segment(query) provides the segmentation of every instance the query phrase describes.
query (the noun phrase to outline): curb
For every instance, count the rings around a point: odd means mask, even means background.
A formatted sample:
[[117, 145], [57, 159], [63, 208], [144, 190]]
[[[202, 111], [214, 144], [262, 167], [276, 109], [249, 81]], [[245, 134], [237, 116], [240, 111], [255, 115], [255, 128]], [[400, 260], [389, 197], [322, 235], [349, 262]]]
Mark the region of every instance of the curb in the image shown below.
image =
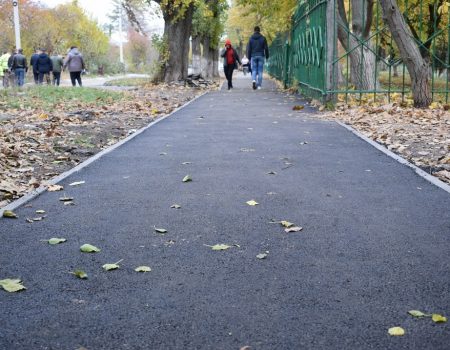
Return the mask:
[[[148, 129], [160, 122], [171, 116], [180, 110], [186, 107], [201, 97], [202, 97], [210, 92], [207, 91], [197, 96], [183, 105], [175, 109], [169, 114], [158, 119], [143, 127], [132, 134], [87, 159], [73, 168], [57, 176], [46, 182], [49, 185], [54, 185], [75, 173], [90, 165], [92, 163], [141, 134]], [[5, 210], [14, 210], [35, 198], [47, 190], [47, 186], [41, 186], [36, 189], [16, 200], [10, 203], [6, 206], [0, 209], [0, 220], [2, 217]]]
[[339, 121], [334, 121], [338, 124], [351, 132], [380, 151], [400, 163], [407, 166], [415, 171], [415, 173], [429, 182], [450, 194], [450, 185], [429, 174], [400, 156], [389, 150], [380, 144], [374, 141], [361, 133], [352, 127]]

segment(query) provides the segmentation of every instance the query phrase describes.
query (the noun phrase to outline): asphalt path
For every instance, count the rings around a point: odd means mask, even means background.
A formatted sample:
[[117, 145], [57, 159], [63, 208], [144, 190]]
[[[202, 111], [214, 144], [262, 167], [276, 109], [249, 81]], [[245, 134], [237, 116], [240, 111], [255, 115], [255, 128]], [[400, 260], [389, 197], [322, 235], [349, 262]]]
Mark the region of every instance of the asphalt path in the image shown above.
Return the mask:
[[[248, 78], [235, 80], [236, 90], [209, 93], [62, 182], [65, 192], [47, 192], [17, 210], [20, 219], [0, 219], [0, 278], [20, 278], [28, 290], [16, 293], [0, 292], [0, 349], [26, 350], [55, 349], [238, 349], [247, 345], [254, 349], [450, 349], [450, 323], [434, 324], [430, 318], [415, 319], [406, 313], [411, 309], [450, 315], [450, 196], [337, 124], [315, 119], [313, 110], [292, 111], [292, 107], [303, 102], [275, 91], [267, 81], [262, 91], [252, 91]], [[281, 225], [271, 222], [286, 220], [304, 228], [299, 232], [286, 233]], [[81, 253], [78, 248], [86, 242], [102, 249], [98, 254]], [[407, 333], [402, 337], [388, 336], [388, 328], [401, 325]], [[68, 241], [53, 247], [40, 240], [63, 236]], [[39, 216], [35, 210], [46, 210], [46, 219], [29, 224], [24, 219]], [[120, 261], [120, 270], [105, 272], [102, 264]], [[88, 272], [88, 280], [82, 280], [69, 273], [78, 268]], [[66, 206], [58, 199], [63, 195], [74, 197], [75, 206]], [[233, 246], [226, 251], [214, 251], [208, 247], [219, 243]], [[133, 268], [140, 265], [150, 265], [152, 272], [138, 274]], [[154, 226], [167, 229], [166, 235], [155, 232]], [[182, 178], [191, 174], [192, 182], [183, 183]], [[86, 181], [83, 185], [70, 187], [74, 181]], [[256, 200], [260, 205], [248, 206], [248, 200]], [[257, 259], [256, 255], [267, 252], [266, 259]], [[180, 209], [170, 207], [179, 203]]]

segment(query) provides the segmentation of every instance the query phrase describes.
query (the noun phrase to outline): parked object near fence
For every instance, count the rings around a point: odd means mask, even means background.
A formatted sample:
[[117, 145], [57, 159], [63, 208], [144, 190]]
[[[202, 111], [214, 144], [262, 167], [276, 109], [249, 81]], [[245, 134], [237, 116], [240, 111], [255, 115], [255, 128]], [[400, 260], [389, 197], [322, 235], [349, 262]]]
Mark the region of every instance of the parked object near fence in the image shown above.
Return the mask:
[[[271, 57], [268, 63], [268, 70], [271, 75], [284, 83], [285, 87], [297, 87], [306, 96], [328, 102], [355, 100], [363, 101], [400, 100], [406, 104], [412, 104], [411, 81], [410, 76], [387, 24], [383, 22], [381, 4], [376, 0], [300, 0], [293, 18], [290, 33], [279, 33], [270, 46]], [[411, 33], [411, 38], [418, 46], [423, 59], [429, 66], [429, 80], [433, 101], [445, 103], [449, 103], [450, 31], [450, 15], [449, 6], [445, 0], [398, 0], [397, 4]]]

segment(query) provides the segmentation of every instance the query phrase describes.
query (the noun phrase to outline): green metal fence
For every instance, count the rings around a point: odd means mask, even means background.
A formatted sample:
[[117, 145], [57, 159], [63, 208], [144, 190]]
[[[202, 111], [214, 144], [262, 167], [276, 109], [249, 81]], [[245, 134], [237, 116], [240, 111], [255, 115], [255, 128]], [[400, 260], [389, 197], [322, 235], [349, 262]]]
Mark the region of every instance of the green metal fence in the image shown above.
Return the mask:
[[[401, 58], [397, 47], [388, 28], [383, 22], [381, 7], [378, 1], [374, 1], [370, 17], [358, 16], [353, 12], [352, 0], [340, 2], [345, 5], [345, 17], [339, 9], [337, 0], [299, 0], [299, 5], [292, 19], [291, 32], [279, 34], [270, 47], [271, 58], [268, 63], [268, 70], [271, 75], [284, 82], [286, 87], [298, 87], [305, 96], [327, 100], [347, 101], [352, 98], [361, 101], [392, 100], [411, 101], [411, 91], [409, 74]], [[449, 99], [450, 53], [450, 13], [445, 0], [397, 0], [399, 6], [424, 59], [430, 64], [430, 84], [434, 101], [447, 103]], [[359, 0], [363, 8], [367, 8], [369, 0]], [[358, 31], [358, 27], [367, 29]]]

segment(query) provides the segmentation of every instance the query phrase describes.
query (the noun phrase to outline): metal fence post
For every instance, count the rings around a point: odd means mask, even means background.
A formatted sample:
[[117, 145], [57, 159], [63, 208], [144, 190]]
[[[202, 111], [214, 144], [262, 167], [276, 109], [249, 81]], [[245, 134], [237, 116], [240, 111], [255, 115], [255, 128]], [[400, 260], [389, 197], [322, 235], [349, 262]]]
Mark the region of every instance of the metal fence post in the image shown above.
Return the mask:
[[338, 64], [335, 60], [337, 53], [337, 35], [336, 6], [336, 0], [328, 0], [326, 10], [326, 48], [325, 83], [325, 89], [324, 103], [330, 102], [335, 103], [337, 99], [336, 93], [335, 93], [337, 86], [337, 69], [339, 69]]

